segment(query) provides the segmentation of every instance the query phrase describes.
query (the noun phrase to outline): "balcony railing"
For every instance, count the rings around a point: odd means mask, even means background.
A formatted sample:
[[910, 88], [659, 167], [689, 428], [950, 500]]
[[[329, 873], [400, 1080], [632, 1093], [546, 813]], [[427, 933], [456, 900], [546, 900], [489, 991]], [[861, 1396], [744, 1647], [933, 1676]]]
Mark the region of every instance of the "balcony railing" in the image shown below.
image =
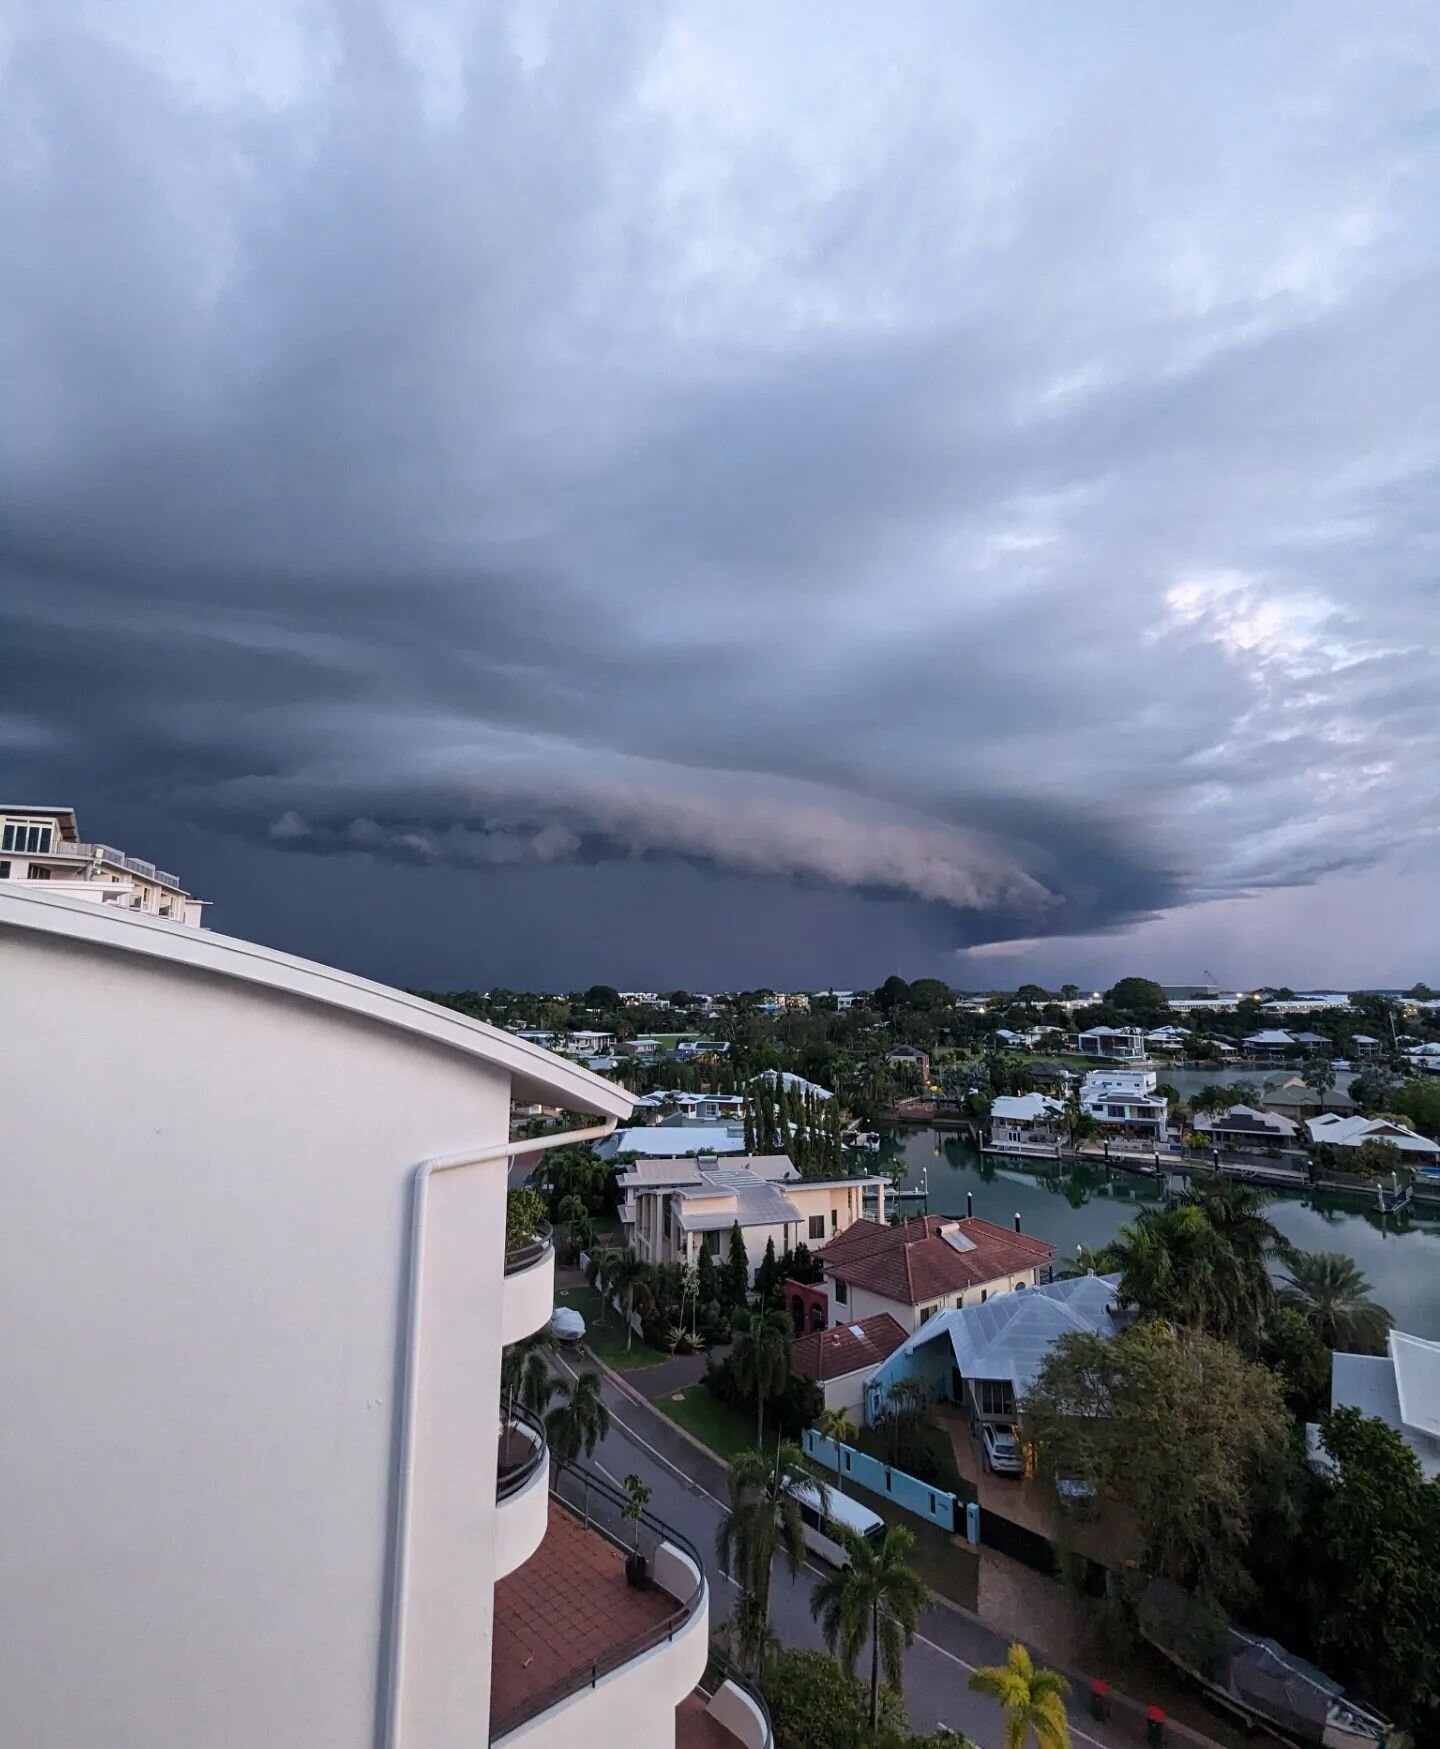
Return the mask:
[[87, 862], [98, 862], [120, 868], [182, 891], [178, 876], [157, 866], [147, 860], [129, 856], [110, 845], [81, 842], [70, 842], [54, 845], [48, 855]]
[[507, 1276], [531, 1267], [542, 1259], [552, 1244], [552, 1227], [546, 1223], [540, 1223], [536, 1231], [530, 1238], [511, 1244], [507, 1242], [504, 1271]]
[[497, 1500], [502, 1501], [518, 1493], [543, 1464], [546, 1456], [546, 1434], [542, 1421], [528, 1409], [516, 1403], [501, 1418], [499, 1428], [499, 1446], [497, 1472]]
[[708, 1702], [712, 1702], [727, 1682], [740, 1689], [755, 1706], [763, 1726], [763, 1737], [754, 1745], [747, 1745], [747, 1749], [773, 1749], [773, 1725], [767, 1704], [762, 1693], [742, 1671], [717, 1647], [712, 1646], [706, 1669], [696, 1690]]
[[665, 1545], [687, 1557], [699, 1578], [678, 1598], [658, 1587], [647, 1595], [664, 1602], [642, 1629], [619, 1632], [603, 1652], [500, 1713], [491, 1713], [490, 1732], [492, 1741], [502, 1738], [528, 1721], [642, 1656], [647, 1652], [674, 1639], [706, 1601], [705, 1566], [692, 1544], [681, 1534], [642, 1510], [637, 1519], [624, 1516], [628, 1502], [624, 1493], [589, 1472], [566, 1465], [552, 1464], [550, 1495], [580, 1526], [604, 1539], [627, 1557], [638, 1552], [654, 1572], [657, 1552]]

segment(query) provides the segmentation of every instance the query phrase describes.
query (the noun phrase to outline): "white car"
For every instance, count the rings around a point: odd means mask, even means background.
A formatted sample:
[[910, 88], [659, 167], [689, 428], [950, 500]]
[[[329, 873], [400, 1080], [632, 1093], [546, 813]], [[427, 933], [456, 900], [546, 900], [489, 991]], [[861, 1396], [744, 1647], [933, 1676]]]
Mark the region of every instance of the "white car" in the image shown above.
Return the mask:
[[1024, 1474], [1024, 1460], [1019, 1439], [1014, 1426], [986, 1422], [982, 1426], [982, 1444], [986, 1468], [993, 1473], [1019, 1476]]

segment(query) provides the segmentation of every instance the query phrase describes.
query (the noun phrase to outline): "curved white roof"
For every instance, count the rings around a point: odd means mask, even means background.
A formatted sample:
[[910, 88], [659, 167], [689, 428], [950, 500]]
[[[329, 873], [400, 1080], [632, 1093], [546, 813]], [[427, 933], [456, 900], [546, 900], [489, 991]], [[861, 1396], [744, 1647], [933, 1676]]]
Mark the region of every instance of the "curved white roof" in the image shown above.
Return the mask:
[[257, 944], [133, 912], [62, 897], [58, 891], [0, 887], [0, 931], [41, 935], [108, 951], [146, 957], [203, 974], [232, 979], [345, 1011], [352, 1016], [415, 1035], [439, 1046], [467, 1054], [510, 1073], [515, 1097], [559, 1105], [564, 1109], [620, 1119], [630, 1116], [634, 1101], [628, 1091], [572, 1062], [505, 1032], [384, 985]]

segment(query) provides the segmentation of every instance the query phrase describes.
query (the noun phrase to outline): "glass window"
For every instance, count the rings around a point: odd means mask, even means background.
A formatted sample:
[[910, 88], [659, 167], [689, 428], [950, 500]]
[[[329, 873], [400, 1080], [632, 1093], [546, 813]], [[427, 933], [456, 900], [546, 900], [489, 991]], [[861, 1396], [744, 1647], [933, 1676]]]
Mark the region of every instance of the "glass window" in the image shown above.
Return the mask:
[[995, 1380], [979, 1380], [978, 1387], [982, 1415], [1010, 1416], [1014, 1411], [1014, 1397], [1013, 1388], [1009, 1381]]
[[47, 867], [31, 864], [27, 870], [27, 875], [30, 880], [47, 881], [51, 879], [51, 870]]
[[0, 848], [19, 853], [44, 854], [50, 852], [52, 829], [49, 825], [30, 824], [22, 822], [7, 822], [0, 837]]
[[823, 1239], [825, 1235], [825, 1222], [823, 1214], [819, 1215], [810, 1215], [809, 1220], [809, 1239]]
[[11, 875], [11, 865], [9, 861], [0, 861], [0, 880], [8, 880]]
[[833, 1284], [835, 1301], [839, 1305], [848, 1305], [848, 1285], [843, 1281], [836, 1279]]

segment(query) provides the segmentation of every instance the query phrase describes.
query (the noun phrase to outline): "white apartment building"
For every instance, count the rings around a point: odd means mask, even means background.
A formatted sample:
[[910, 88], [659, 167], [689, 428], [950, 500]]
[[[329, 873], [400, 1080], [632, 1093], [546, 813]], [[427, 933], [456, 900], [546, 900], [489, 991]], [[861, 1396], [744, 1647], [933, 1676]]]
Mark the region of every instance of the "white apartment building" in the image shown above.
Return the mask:
[[1155, 1092], [1157, 1081], [1154, 1068], [1116, 1069], [1091, 1070], [1082, 1080], [1079, 1097], [1083, 1108], [1101, 1124], [1112, 1130], [1139, 1136], [1155, 1143], [1164, 1143], [1168, 1137], [1168, 1100]]
[[0, 804], [0, 881], [63, 883], [72, 897], [149, 914], [198, 927], [202, 926], [202, 902], [187, 892], [175, 875], [143, 859], [129, 856], [110, 845], [80, 841], [73, 808]]
[[801, 1242], [816, 1248], [863, 1219], [866, 1191], [876, 1194], [882, 1212], [889, 1179], [869, 1175], [828, 1180], [802, 1180], [788, 1157], [782, 1154], [717, 1158], [703, 1157], [639, 1160], [621, 1171], [618, 1181], [622, 1192], [620, 1214], [630, 1241], [641, 1257], [654, 1263], [695, 1263], [704, 1248], [722, 1262], [727, 1254], [732, 1228], [739, 1224], [744, 1239], [752, 1284], [769, 1242], [773, 1242], [777, 1258]]
[[[6, 1335], [0, 1347], [0, 1497], [9, 1502], [0, 1573], [0, 1712], [5, 1743], [75, 1749], [564, 1749], [681, 1749], [728, 1740], [765, 1749], [764, 1707], [740, 1683], [707, 1678], [709, 1594], [699, 1553], [647, 1514], [636, 1528], [653, 1587], [628, 1584], [619, 1503], [603, 1482], [551, 1468], [540, 1423], [501, 1415], [501, 1347], [542, 1329], [552, 1314], [554, 1255], [545, 1231], [506, 1253], [505, 1211], [512, 1099], [584, 1113], [568, 1140], [598, 1134], [631, 1110], [624, 1090], [507, 1033], [328, 967], [31, 884], [0, 890], [0, 1060], [8, 1169], [0, 1173], [0, 1264]], [[116, 1039], [183, 1038], [185, 1073], [163, 1052], [115, 1049]], [[567, 1137], [517, 1144], [533, 1154]]]

